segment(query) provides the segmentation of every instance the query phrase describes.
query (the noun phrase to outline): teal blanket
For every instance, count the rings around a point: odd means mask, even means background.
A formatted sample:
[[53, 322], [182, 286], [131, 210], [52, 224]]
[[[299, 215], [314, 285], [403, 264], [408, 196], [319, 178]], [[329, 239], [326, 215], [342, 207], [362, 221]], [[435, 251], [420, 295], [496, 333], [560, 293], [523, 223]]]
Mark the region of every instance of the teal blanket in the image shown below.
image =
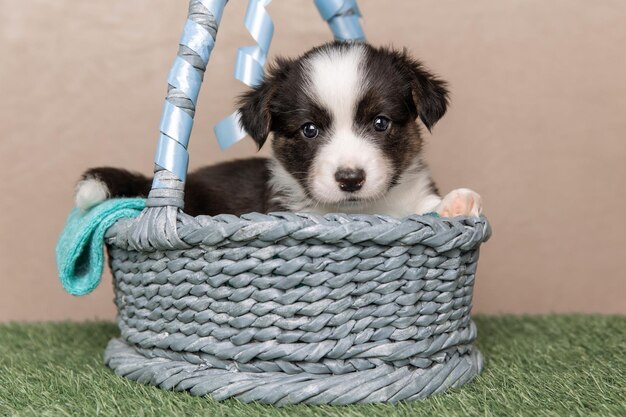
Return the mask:
[[138, 216], [145, 206], [145, 200], [137, 198], [108, 199], [85, 212], [75, 209], [71, 212], [56, 247], [56, 260], [59, 278], [65, 290], [72, 295], [85, 295], [94, 290], [100, 282], [104, 266], [104, 257], [103, 240], [106, 230], [121, 218]]

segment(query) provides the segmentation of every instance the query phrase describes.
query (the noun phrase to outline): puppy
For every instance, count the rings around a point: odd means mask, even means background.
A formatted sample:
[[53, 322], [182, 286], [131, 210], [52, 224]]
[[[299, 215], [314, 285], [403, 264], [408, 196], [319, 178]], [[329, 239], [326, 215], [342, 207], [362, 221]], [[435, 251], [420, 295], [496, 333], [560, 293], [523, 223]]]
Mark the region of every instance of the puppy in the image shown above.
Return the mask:
[[[404, 51], [374, 47], [364, 43], [343, 43], [335, 42], [316, 47], [296, 59], [279, 59], [268, 71], [263, 83], [243, 94], [238, 104], [242, 125], [260, 149], [272, 133], [273, 157], [237, 160], [203, 168], [189, 174], [185, 186], [185, 212], [192, 215], [242, 214], [248, 212], [286, 211], [328, 213], [333, 212], [383, 214], [399, 217], [434, 212], [446, 217], [480, 215], [482, 208], [480, 195], [468, 189], [456, 189], [441, 199], [422, 156], [423, 141], [417, 119], [430, 131], [437, 121], [445, 114], [448, 102], [447, 84], [432, 74]], [[151, 180], [143, 175], [113, 168], [95, 168], [87, 171], [78, 185], [75, 200], [77, 208], [86, 209], [110, 197], [148, 196]]]

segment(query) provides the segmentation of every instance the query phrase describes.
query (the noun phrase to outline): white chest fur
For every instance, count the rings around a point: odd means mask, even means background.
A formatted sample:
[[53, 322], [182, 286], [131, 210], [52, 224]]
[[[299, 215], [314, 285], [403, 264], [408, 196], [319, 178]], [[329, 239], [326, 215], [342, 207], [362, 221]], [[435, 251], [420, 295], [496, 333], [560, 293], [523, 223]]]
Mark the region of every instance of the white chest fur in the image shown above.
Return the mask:
[[273, 160], [271, 166], [271, 174], [270, 185], [276, 197], [274, 201], [290, 211], [298, 212], [331, 213], [348, 213], [381, 214], [397, 217], [402, 217], [413, 214], [424, 214], [435, 210], [442, 198], [432, 192], [430, 173], [427, 168], [418, 162], [402, 176], [396, 185], [378, 199], [365, 202], [348, 202], [341, 204], [322, 204], [310, 198], [299, 184], [277, 161]]

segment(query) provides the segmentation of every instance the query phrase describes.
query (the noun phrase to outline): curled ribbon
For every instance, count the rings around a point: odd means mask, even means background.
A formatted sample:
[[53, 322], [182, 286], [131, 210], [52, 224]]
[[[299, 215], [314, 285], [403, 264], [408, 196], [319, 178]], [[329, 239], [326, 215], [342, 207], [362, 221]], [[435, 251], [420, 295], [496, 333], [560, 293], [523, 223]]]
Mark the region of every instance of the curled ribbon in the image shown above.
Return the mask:
[[315, 4], [323, 19], [328, 23], [333, 34], [336, 40], [341, 41], [365, 41], [365, 36], [359, 21], [361, 14], [357, 4], [355, 0], [315, 0]]
[[[265, 8], [270, 4], [272, 0], [249, 0], [248, 6], [245, 17], [245, 26], [257, 44], [238, 48], [235, 68], [235, 78], [251, 87], [257, 86], [262, 82], [264, 74], [263, 67], [266, 61], [274, 30], [273, 23]], [[234, 112], [216, 125], [214, 130], [221, 148], [226, 149], [246, 136], [246, 132], [240, 124], [240, 116], [238, 112]]]
[[[250, 0], [245, 19], [245, 26], [258, 44], [244, 47], [238, 49], [235, 70], [235, 78], [252, 87], [260, 84], [263, 79], [263, 66], [266, 60], [274, 29], [271, 19], [265, 8], [272, 0]], [[359, 21], [360, 13], [356, 0], [315, 0], [315, 4], [323, 19], [327, 21], [336, 39], [342, 41], [363, 41], [365, 37]], [[214, 130], [221, 149], [226, 149], [246, 136], [246, 132], [240, 124], [240, 116], [238, 112], [234, 112], [216, 125]]]
[[[192, 128], [196, 104], [204, 72], [215, 44], [216, 35], [227, 0], [190, 0], [188, 17], [179, 44], [179, 51], [168, 75], [168, 92], [162, 113], [159, 139], [155, 159], [155, 172], [162, 170], [170, 171], [183, 183], [186, 178], [189, 158], [187, 148]], [[257, 44], [238, 49], [234, 77], [252, 88], [263, 81], [263, 67], [265, 63], [274, 31], [274, 26], [266, 8], [272, 0], [249, 0], [245, 18], [245, 26]], [[359, 20], [360, 12], [355, 0], [314, 0], [321, 15], [328, 23], [336, 39], [344, 41], [358, 41], [365, 39]], [[215, 126], [215, 132], [222, 150], [229, 147], [247, 134], [240, 124], [239, 112], [234, 112]], [[168, 188], [155, 177], [153, 188]]]

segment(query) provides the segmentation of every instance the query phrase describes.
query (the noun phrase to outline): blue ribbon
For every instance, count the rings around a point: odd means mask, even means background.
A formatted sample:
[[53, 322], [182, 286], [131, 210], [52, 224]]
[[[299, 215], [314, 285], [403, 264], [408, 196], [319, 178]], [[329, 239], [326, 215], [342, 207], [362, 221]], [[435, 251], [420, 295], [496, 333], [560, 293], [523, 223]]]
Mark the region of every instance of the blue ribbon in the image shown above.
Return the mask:
[[357, 4], [355, 0], [315, 0], [315, 4], [323, 19], [327, 21], [336, 40], [343, 41], [365, 41], [365, 36], [359, 21], [361, 14]]
[[[274, 30], [273, 23], [265, 8], [270, 4], [272, 0], [249, 0], [244, 21], [248, 31], [257, 44], [238, 48], [234, 74], [236, 79], [251, 87], [258, 86], [263, 80], [264, 74], [263, 67], [266, 61]], [[214, 131], [220, 147], [226, 149], [246, 136], [246, 132], [240, 124], [240, 115], [235, 111], [216, 125]]]
[[[272, 0], [250, 0], [245, 18], [245, 25], [257, 44], [255, 45], [238, 48], [235, 69], [235, 78], [252, 87], [259, 85], [262, 81], [264, 74], [263, 69], [271, 41], [274, 27], [270, 17], [265, 8]], [[323, 19], [327, 21], [336, 39], [342, 41], [363, 41], [365, 37], [359, 19], [361, 15], [355, 0], [314, 0], [316, 5]], [[216, 125], [214, 129], [219, 145], [223, 150], [231, 146], [245, 137], [247, 133], [240, 124], [240, 115], [235, 111]]]
[[[189, 113], [166, 100], [163, 109], [160, 126], [160, 133], [154, 162], [156, 171], [164, 169], [174, 173], [183, 183], [186, 178], [189, 157], [187, 148], [193, 124], [193, 118]], [[170, 70], [167, 80], [169, 85], [181, 91], [192, 103], [194, 110], [196, 105], [203, 77], [203, 70], [195, 67], [181, 57], [177, 56]], [[206, 66], [216, 41], [209, 31], [188, 17], [180, 39], [179, 44], [188, 48], [197, 54]], [[227, 0], [200, 0], [201, 4], [205, 7], [215, 20], [215, 26], [219, 25]], [[166, 188], [156, 180], [153, 183], [153, 188]]]

